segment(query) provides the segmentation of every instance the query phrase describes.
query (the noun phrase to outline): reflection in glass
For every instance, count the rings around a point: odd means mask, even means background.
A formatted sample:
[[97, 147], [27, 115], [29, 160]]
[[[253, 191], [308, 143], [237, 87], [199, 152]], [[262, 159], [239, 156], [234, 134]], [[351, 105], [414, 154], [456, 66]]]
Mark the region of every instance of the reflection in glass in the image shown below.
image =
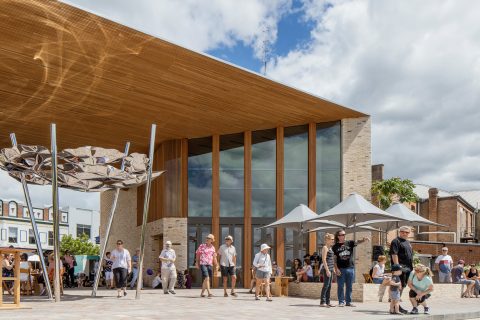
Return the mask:
[[212, 213], [212, 138], [210, 137], [189, 140], [188, 145], [189, 156], [188, 159], [188, 217], [211, 217]]
[[290, 127], [284, 128], [284, 183], [285, 187], [284, 194], [284, 213], [287, 214], [300, 204], [308, 204], [308, 125], [302, 126]]
[[243, 217], [244, 213], [244, 148], [243, 133], [237, 134], [225, 135], [220, 137], [220, 217]]
[[188, 268], [193, 280], [193, 284], [197, 286], [201, 285], [201, 278], [198, 273], [197, 269], [195, 269], [195, 263], [196, 258], [195, 253], [199, 245], [203, 243], [206, 237], [211, 231], [211, 225], [195, 224], [188, 224], [188, 243], [187, 247], [188, 255], [187, 257], [188, 261]]
[[333, 207], [340, 202], [341, 192], [341, 127], [340, 122], [317, 124], [316, 139], [316, 191], [317, 213], [322, 213]]
[[276, 217], [276, 129], [271, 129], [252, 132], [252, 182], [252, 217]]
[[[291, 267], [294, 259], [299, 258], [302, 262], [306, 253], [305, 249], [308, 245], [308, 233], [302, 233], [297, 230], [294, 230], [290, 228], [285, 228], [285, 261], [286, 271], [290, 274]], [[303, 248], [302, 245], [302, 235], [303, 237]]]

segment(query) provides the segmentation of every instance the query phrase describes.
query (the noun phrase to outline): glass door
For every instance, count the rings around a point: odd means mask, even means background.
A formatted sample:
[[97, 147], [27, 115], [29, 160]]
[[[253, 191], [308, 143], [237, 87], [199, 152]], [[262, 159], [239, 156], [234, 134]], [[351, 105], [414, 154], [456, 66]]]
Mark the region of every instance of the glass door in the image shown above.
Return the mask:
[[195, 253], [199, 245], [203, 243], [207, 235], [211, 233], [211, 225], [198, 223], [200, 224], [188, 224], [188, 269], [189, 273], [192, 277], [192, 286], [201, 287], [202, 283], [200, 271], [195, 268], [196, 258]]

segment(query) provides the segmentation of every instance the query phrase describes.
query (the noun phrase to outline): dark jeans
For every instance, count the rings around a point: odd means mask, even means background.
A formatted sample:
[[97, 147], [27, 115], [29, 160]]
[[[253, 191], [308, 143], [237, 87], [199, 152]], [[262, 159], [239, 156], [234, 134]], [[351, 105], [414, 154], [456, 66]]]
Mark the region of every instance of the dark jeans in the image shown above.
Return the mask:
[[345, 303], [345, 301], [348, 306], [352, 301], [352, 292], [354, 276], [354, 268], [340, 268], [341, 275], [337, 279], [338, 288], [337, 289], [337, 293], [339, 304]]
[[126, 282], [128, 270], [125, 268], [114, 268], [113, 271], [116, 287], [118, 289], [125, 288], [126, 286]]
[[327, 275], [325, 269], [322, 269], [322, 273], [324, 281], [324, 285], [323, 285], [321, 293], [321, 304], [330, 304], [330, 295], [331, 285], [333, 277], [334, 272], [332, 268], [332, 270], [330, 270], [330, 277], [327, 277]]
[[68, 268], [67, 271], [66, 280], [67, 278], [67, 286], [72, 287], [76, 286], [75, 285], [74, 278], [74, 268]]

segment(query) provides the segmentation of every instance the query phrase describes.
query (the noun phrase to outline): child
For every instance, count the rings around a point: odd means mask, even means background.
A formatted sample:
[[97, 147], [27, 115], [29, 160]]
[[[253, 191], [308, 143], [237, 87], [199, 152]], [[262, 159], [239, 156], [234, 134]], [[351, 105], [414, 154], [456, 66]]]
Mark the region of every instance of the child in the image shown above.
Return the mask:
[[109, 252], [106, 253], [106, 257], [104, 260], [104, 266], [105, 277], [107, 289], [113, 289], [113, 273], [112, 268], [113, 262], [110, 258], [111, 253]]
[[189, 273], [189, 271], [187, 268], [184, 272], [185, 280], [185, 285], [186, 289], [191, 289], [192, 285], [192, 277]]
[[400, 294], [402, 287], [400, 276], [402, 273], [402, 269], [400, 265], [398, 264], [393, 264], [391, 268], [392, 273], [392, 277], [389, 283], [390, 289], [390, 300], [391, 298], [390, 307], [390, 314], [403, 314], [399, 312]]

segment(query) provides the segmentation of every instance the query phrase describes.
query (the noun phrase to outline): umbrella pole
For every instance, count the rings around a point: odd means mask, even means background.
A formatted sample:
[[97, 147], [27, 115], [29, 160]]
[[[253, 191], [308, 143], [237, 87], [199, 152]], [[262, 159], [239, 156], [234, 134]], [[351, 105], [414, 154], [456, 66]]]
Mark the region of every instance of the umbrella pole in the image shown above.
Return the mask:
[[[35, 242], [40, 260], [40, 264], [42, 268], [42, 273], [45, 280], [45, 286], [49, 299], [52, 299], [52, 291], [50, 283], [48, 276], [48, 271], [46, 267], [45, 261], [43, 257], [43, 251], [34, 214], [33, 207], [28, 187], [25, 177], [24, 173], [20, 174], [25, 200], [30, 214], [30, 219], [35, 239]], [[17, 146], [17, 142], [15, 133], [11, 133], [10, 136], [13, 147]]]
[[143, 217], [141, 233], [140, 248], [140, 255], [138, 265], [138, 274], [136, 290], [136, 299], [139, 299], [143, 283], [143, 267], [144, 259], [145, 241], [145, 237], [147, 222], [148, 215], [151, 186], [152, 175], [153, 161], [155, 146], [156, 125], [152, 123], [151, 130], [149, 156], [147, 176], [147, 180], [145, 188], [145, 192], [143, 213]]
[[[353, 218], [354, 222], [353, 227], [354, 225], [354, 244], [356, 241], [356, 215], [354, 215]], [[352, 250], [353, 260], [355, 263], [356, 256], [355, 252], [356, 252], [355, 248]], [[355, 269], [357, 268], [354, 268], [353, 281], [354, 284], [356, 280], [356, 274]]]
[[[96, 297], [97, 292], [100, 278], [101, 267], [103, 259], [105, 255], [106, 249], [110, 234], [111, 225], [112, 225], [115, 212], [119, 196], [120, 188], [116, 188], [112, 205], [110, 212], [109, 219], [105, 232], [105, 238], [101, 248], [100, 257], [100, 262], [99, 266], [96, 271], [94, 285], [92, 292], [92, 297]], [[121, 170], [124, 171], [125, 167], [125, 158], [128, 154], [129, 150], [130, 142], [127, 142], [125, 148], [124, 154], [124, 158], [122, 159]]]

